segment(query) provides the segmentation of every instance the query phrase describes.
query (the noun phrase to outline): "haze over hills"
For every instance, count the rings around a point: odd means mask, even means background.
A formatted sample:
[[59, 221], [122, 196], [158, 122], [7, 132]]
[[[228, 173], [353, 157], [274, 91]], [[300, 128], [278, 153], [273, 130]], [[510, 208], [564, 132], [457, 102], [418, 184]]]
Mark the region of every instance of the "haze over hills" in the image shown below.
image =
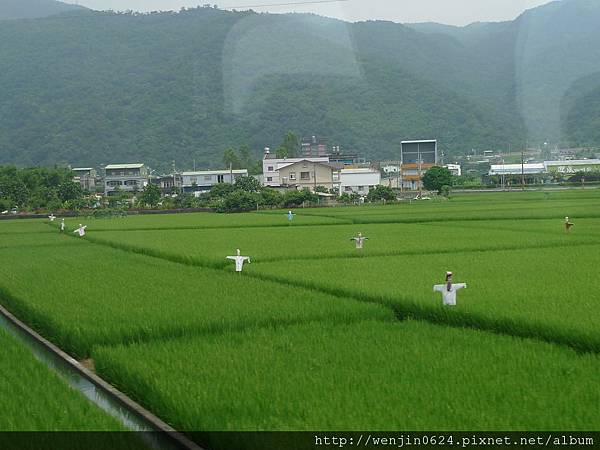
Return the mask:
[[312, 15], [279, 15], [200, 8], [176, 13], [133, 15], [94, 12], [29, 21], [5, 21], [0, 23], [0, 78], [0, 162], [24, 165], [64, 163], [91, 164], [140, 160], [164, 168], [174, 159], [178, 166], [189, 167], [194, 158], [198, 166], [219, 167], [224, 148], [249, 144], [257, 157], [264, 146], [277, 146], [286, 130], [328, 136], [332, 142], [374, 158], [398, 158], [398, 143], [403, 139], [438, 137], [446, 154], [458, 154], [477, 149], [498, 149], [543, 143], [600, 146], [600, 76], [600, 3], [595, 0], [565, 0], [527, 11], [515, 21], [454, 27], [431, 24], [406, 25], [377, 21], [352, 24]]
[[54, 0], [0, 0], [0, 20], [5, 20], [26, 19], [47, 17], [67, 12], [79, 10], [87, 10], [84, 7]]

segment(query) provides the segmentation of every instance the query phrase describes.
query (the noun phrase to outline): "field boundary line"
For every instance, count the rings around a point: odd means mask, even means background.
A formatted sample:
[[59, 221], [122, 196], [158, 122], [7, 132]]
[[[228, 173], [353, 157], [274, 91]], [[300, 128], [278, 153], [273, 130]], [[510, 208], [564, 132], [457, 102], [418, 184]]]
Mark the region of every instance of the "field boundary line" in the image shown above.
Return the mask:
[[164, 433], [171, 438], [174, 443], [181, 448], [192, 450], [203, 450], [202, 448], [179, 432], [164, 422], [156, 416], [100, 377], [83, 366], [74, 358], [40, 335], [16, 317], [2, 305], [0, 303], [0, 314], [15, 326], [22, 332], [74, 369], [83, 377], [92, 383], [108, 395], [119, 402], [123, 406], [145, 422], [149, 424], [156, 430]]

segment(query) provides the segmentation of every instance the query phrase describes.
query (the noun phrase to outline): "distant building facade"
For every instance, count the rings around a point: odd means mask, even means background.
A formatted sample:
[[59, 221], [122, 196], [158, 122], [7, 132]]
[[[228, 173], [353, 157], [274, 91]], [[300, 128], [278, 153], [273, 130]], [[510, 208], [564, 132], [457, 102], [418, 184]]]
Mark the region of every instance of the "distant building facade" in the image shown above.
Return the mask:
[[318, 162], [305, 159], [280, 165], [277, 170], [279, 177], [280, 186], [294, 187], [298, 189], [308, 188], [313, 192], [318, 185], [328, 189], [339, 188], [339, 171], [327, 162]]
[[438, 162], [438, 153], [437, 140], [418, 140], [414, 141], [402, 141], [401, 146], [401, 185], [403, 189], [418, 190], [423, 188], [422, 181], [424, 174]]
[[158, 185], [161, 190], [162, 194], [171, 194], [178, 191], [182, 189], [183, 185], [183, 178], [181, 174], [175, 173], [176, 174], [164, 175], [152, 178], [151, 181], [154, 184]]
[[368, 168], [356, 168], [352, 169], [343, 169], [339, 171], [340, 191], [340, 195], [343, 193], [354, 193], [362, 195], [368, 195], [369, 191], [381, 183], [381, 174], [379, 170]]
[[460, 165], [458, 164], [447, 164], [443, 166], [448, 169], [452, 174], [453, 175], [459, 177], [462, 175], [462, 169]]
[[143, 190], [149, 181], [148, 169], [144, 164], [140, 163], [134, 164], [112, 164], [105, 167], [104, 185], [105, 189], [105, 195], [112, 195], [115, 191], [136, 192]]
[[182, 172], [182, 185], [184, 192], [209, 192], [213, 185], [224, 183], [229, 184], [233, 184], [238, 177], [248, 177], [248, 169], [237, 169], [235, 170], [218, 170], [204, 171]]
[[600, 172], [600, 159], [583, 159], [581, 160], [546, 161], [544, 163], [545, 171], [550, 174], [574, 174], [578, 172]]
[[314, 136], [302, 138], [301, 145], [301, 155], [303, 158], [316, 157], [322, 157], [329, 156], [327, 145], [329, 144], [327, 138], [320, 137]]
[[96, 188], [97, 171], [93, 168], [75, 168], [71, 169], [74, 174], [73, 181], [79, 183], [83, 189], [90, 192], [94, 192]]
[[262, 181], [264, 186], [275, 187], [279, 187], [283, 185], [280, 175], [279, 169], [292, 163], [296, 163], [305, 160], [317, 163], [329, 163], [329, 159], [327, 156], [310, 158], [277, 158], [275, 154], [272, 154], [267, 147], [263, 159], [263, 179]]

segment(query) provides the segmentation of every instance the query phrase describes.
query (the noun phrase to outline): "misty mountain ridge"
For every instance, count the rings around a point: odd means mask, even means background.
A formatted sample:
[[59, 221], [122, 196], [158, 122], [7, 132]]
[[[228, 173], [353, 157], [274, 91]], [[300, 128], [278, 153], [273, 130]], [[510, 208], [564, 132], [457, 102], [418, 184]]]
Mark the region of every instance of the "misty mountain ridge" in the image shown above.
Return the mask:
[[83, 10], [87, 10], [87, 8], [81, 6], [54, 0], [0, 0], [0, 20], [30, 19], [47, 17], [68, 12]]
[[0, 64], [9, 70], [0, 71], [0, 81], [5, 88], [0, 95], [0, 162], [24, 165], [64, 163], [94, 164], [140, 160], [158, 167], [173, 160], [186, 167], [194, 160], [205, 167], [218, 167], [224, 148], [249, 144], [257, 157], [264, 146], [276, 147], [287, 129], [302, 135], [317, 134], [369, 158], [398, 158], [398, 146], [402, 139], [438, 138], [446, 154], [462, 154], [474, 149], [498, 149], [548, 142], [557, 145], [600, 145], [597, 118], [600, 113], [600, 95], [600, 40], [600, 2], [593, 0], [565, 0], [529, 10], [514, 21], [454, 27], [436, 24], [400, 24], [382, 21], [351, 23], [304, 14], [281, 15], [223, 11], [211, 8], [189, 9], [178, 13], [126, 14], [99, 12], [34, 21], [7, 21], [0, 23]]

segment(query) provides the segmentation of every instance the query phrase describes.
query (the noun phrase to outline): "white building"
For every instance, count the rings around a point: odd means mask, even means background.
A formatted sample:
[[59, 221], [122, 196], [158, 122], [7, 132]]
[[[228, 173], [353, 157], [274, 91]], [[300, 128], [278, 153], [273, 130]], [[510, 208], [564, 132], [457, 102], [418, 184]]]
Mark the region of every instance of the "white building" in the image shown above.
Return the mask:
[[279, 170], [287, 166], [303, 161], [318, 163], [329, 163], [329, 157], [325, 156], [319, 157], [284, 158], [278, 158], [267, 149], [265, 149], [265, 153], [263, 161], [263, 186], [279, 187], [283, 184], [281, 179]]
[[140, 163], [134, 164], [113, 164], [105, 166], [104, 186], [105, 184], [105, 195], [111, 195], [117, 190], [128, 192], [135, 192], [143, 190], [148, 184], [149, 180], [148, 170], [144, 164]]
[[462, 173], [461, 166], [458, 164], [446, 164], [444, 167], [448, 169], [454, 176], [458, 176], [460, 177]]
[[205, 171], [183, 172], [182, 175], [182, 185], [184, 192], [208, 192], [213, 185], [224, 183], [233, 184], [238, 177], [248, 177], [248, 169], [241, 169], [239, 170], [219, 170]]
[[339, 180], [340, 182], [340, 195], [343, 193], [356, 193], [362, 195], [367, 195], [371, 189], [380, 184], [381, 180], [381, 173], [377, 170], [369, 168], [357, 168], [353, 169], [344, 169], [340, 170]]
[[397, 164], [390, 164], [382, 165], [381, 170], [386, 174], [396, 174], [400, 173], [400, 165], [399, 163]]
[[544, 163], [528, 163], [524, 164], [507, 164], [491, 165], [489, 173], [490, 176], [499, 175], [522, 175], [520, 174], [528, 175], [541, 174], [546, 172]]
[[585, 159], [581, 160], [550, 161], [544, 161], [545, 170], [549, 173], [568, 174], [574, 174], [578, 172], [596, 172], [600, 171], [600, 160], [596, 159]]

